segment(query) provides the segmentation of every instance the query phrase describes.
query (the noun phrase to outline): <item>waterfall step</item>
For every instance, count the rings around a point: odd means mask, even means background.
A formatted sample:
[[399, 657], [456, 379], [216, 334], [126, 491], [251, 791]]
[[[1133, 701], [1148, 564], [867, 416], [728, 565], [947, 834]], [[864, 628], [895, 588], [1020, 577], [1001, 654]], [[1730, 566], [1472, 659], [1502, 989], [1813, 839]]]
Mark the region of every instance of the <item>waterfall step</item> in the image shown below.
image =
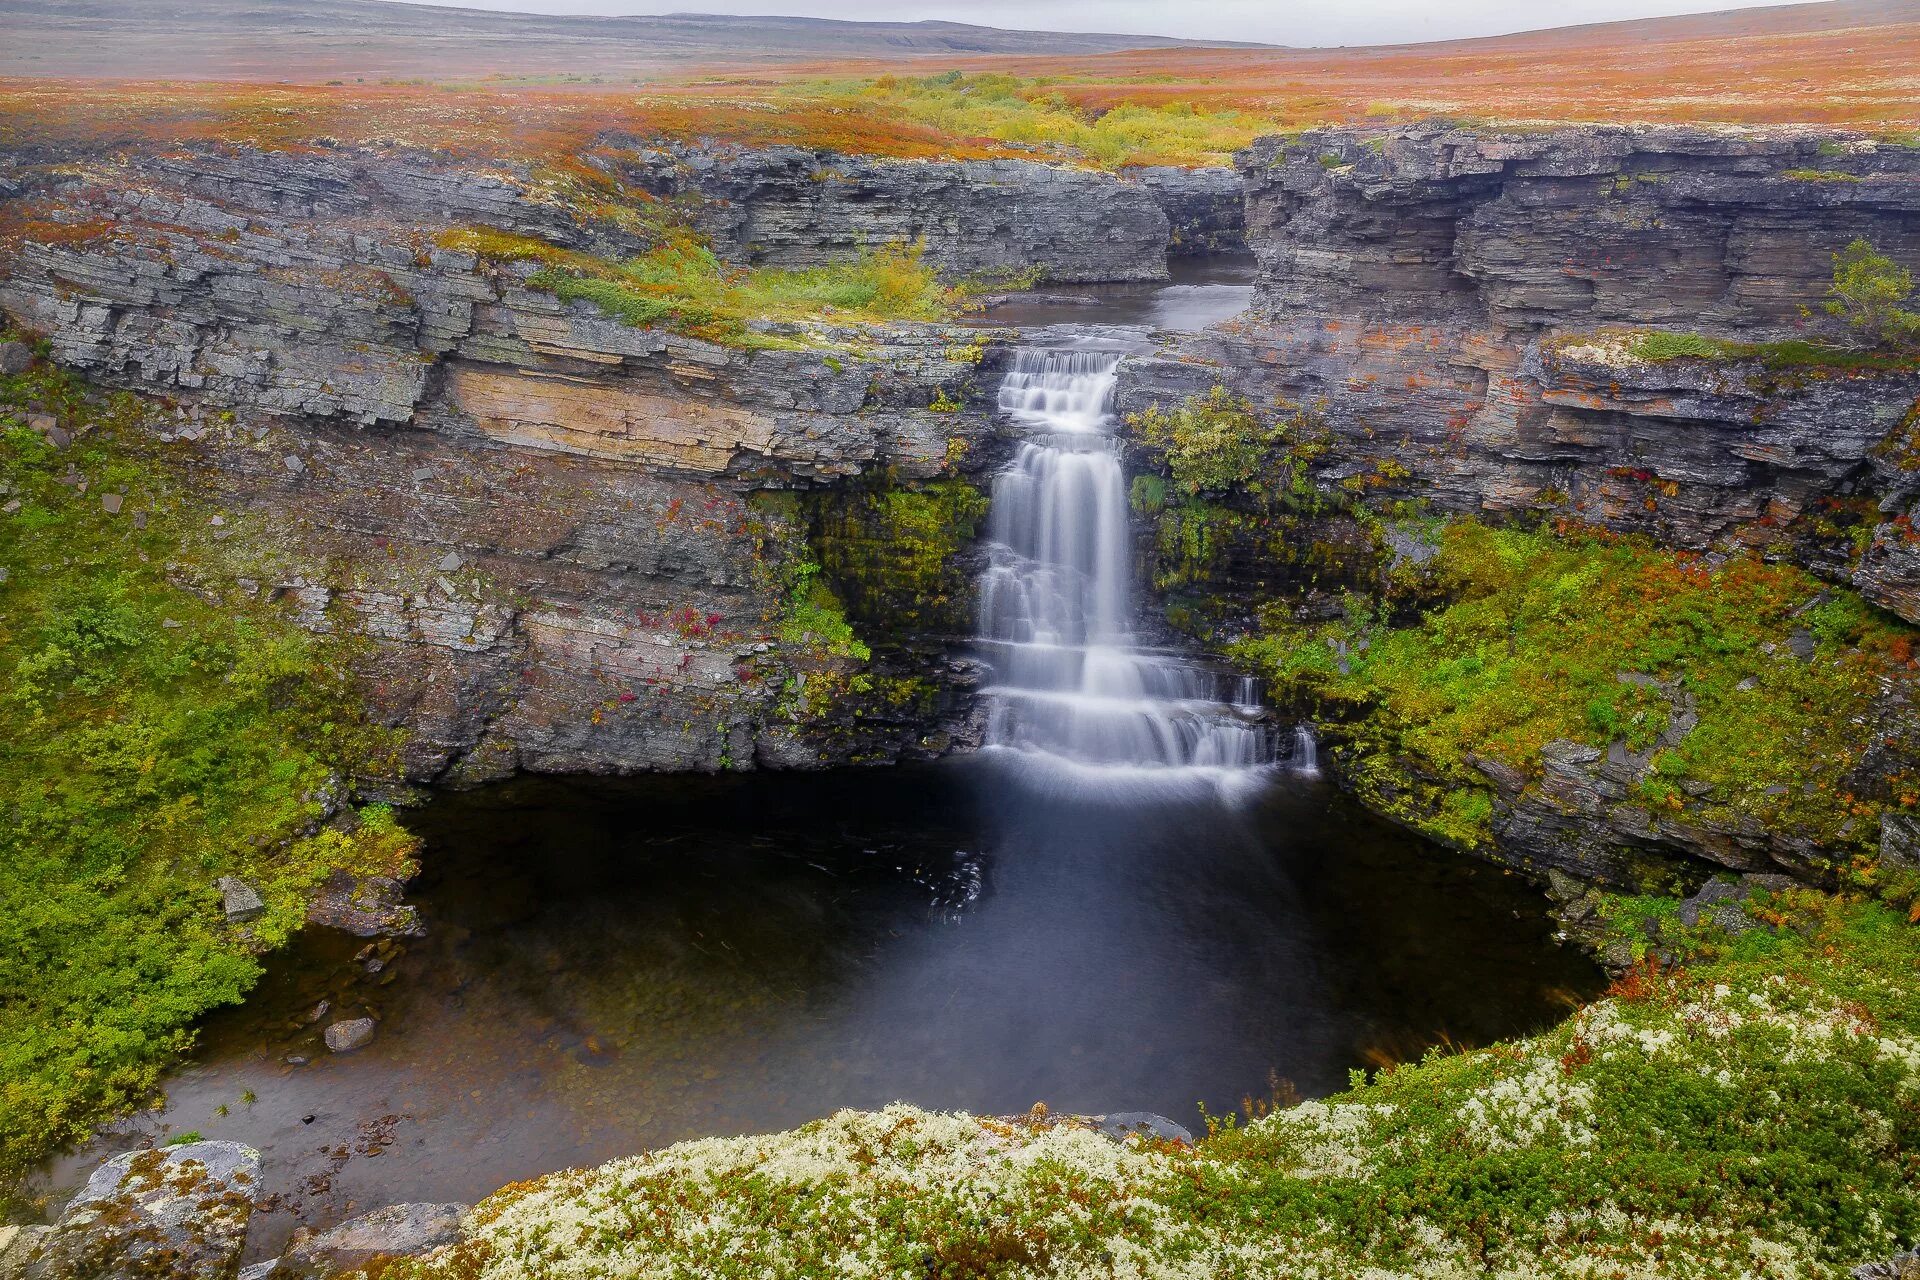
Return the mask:
[[990, 709], [986, 743], [1043, 765], [1058, 778], [1135, 776], [1220, 778], [1269, 766], [1279, 754], [1251, 681], [1223, 673], [1170, 650], [1133, 644], [1130, 515], [1111, 405], [1122, 353], [1101, 347], [1030, 347], [1019, 350], [999, 392], [999, 406], [1012, 423], [1030, 429], [1010, 465], [993, 481], [989, 566], [982, 575], [977, 642], [997, 676], [985, 692]]

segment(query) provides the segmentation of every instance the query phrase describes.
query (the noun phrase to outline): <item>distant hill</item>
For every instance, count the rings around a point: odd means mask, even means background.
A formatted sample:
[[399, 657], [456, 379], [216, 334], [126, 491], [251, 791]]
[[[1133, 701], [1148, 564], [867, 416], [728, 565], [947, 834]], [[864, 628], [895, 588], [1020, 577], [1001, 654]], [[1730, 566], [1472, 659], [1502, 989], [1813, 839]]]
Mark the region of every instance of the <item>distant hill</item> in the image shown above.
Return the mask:
[[329, 76], [367, 77], [520, 75], [632, 77], [702, 65], [740, 66], [763, 62], [830, 59], [887, 60], [982, 55], [1074, 55], [1185, 47], [1263, 47], [1135, 35], [1018, 31], [950, 22], [879, 22], [692, 14], [616, 17], [542, 15], [359, 0], [0, 0], [0, 75], [278, 79], [309, 81]]

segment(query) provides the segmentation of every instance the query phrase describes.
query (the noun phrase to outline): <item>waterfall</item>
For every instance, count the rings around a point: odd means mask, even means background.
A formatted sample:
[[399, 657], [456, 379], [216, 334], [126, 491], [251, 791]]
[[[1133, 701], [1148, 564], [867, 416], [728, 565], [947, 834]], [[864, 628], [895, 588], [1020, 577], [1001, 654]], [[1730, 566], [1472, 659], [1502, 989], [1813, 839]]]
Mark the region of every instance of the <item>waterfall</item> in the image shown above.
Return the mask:
[[1302, 725], [1295, 728], [1293, 747], [1293, 767], [1295, 772], [1305, 775], [1317, 776], [1319, 772], [1317, 757], [1317, 743], [1312, 731], [1308, 726]]
[[1113, 427], [1111, 404], [1120, 355], [1099, 349], [1029, 347], [1019, 350], [999, 392], [999, 407], [1030, 434], [993, 484], [988, 565], [981, 580], [978, 643], [994, 665], [995, 680], [989, 689], [988, 745], [1073, 777], [1160, 774], [1225, 779], [1271, 761], [1273, 751], [1252, 682], [1218, 674], [1179, 654], [1134, 644], [1126, 483]]

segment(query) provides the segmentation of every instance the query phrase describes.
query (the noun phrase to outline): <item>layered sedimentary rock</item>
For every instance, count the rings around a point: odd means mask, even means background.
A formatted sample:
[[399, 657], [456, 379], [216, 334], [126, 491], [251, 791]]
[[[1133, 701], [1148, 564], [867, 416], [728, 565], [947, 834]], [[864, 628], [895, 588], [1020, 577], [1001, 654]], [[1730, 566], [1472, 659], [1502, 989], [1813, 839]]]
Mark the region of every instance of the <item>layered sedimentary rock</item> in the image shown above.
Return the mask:
[[[1414, 499], [1443, 514], [1565, 516], [1711, 554], [1747, 548], [1794, 559], [1910, 620], [1920, 622], [1920, 560], [1910, 518], [1920, 483], [1912, 437], [1920, 398], [1920, 362], [1897, 355], [1824, 356], [1804, 343], [1856, 341], [1827, 310], [1836, 253], [1858, 238], [1899, 263], [1920, 262], [1920, 151], [1858, 137], [1667, 128], [1583, 128], [1509, 134], [1416, 129], [1311, 133], [1259, 143], [1239, 158], [1247, 187], [1247, 237], [1260, 262], [1254, 309], [1243, 320], [1128, 362], [1121, 381], [1124, 407], [1169, 403], [1222, 383], [1268, 411], [1281, 405], [1326, 442], [1309, 465], [1318, 485], [1381, 500]], [[1559, 743], [1531, 772], [1489, 771], [1502, 852], [1518, 860], [1630, 883], [1642, 858], [1694, 857], [1744, 870], [1809, 867], [1815, 852], [1796, 833], [1648, 815], [1636, 796], [1645, 758]], [[1274, 571], [1255, 555], [1227, 553], [1217, 592], [1242, 597]], [[1915, 746], [1902, 696], [1891, 690], [1879, 717], [1888, 752]], [[1327, 526], [1329, 555], [1340, 558], [1340, 529]], [[1646, 343], [1655, 331], [1698, 339]]]
[[954, 458], [991, 463], [983, 396], [992, 361], [979, 332], [924, 325], [775, 334], [744, 348], [633, 327], [527, 286], [531, 265], [492, 266], [433, 244], [435, 228], [480, 222], [610, 254], [642, 246], [631, 231], [542, 200], [524, 182], [377, 156], [204, 152], [20, 181], [0, 304], [18, 323], [49, 336], [55, 357], [98, 380], [176, 401], [175, 449], [230, 503], [225, 531], [262, 551], [259, 590], [289, 594], [308, 626], [371, 639], [363, 664], [377, 710], [407, 728], [410, 776], [475, 780], [519, 768], [564, 771], [752, 767], [921, 751], [944, 712], [870, 716], [831, 747], [813, 739], [794, 708], [809, 676], [839, 663], [806, 636], [781, 638], [793, 567], [805, 558], [804, 527], [754, 506], [754, 493], [882, 474], [902, 483], [950, 472]]
[[696, 224], [721, 254], [737, 261], [792, 267], [817, 265], [888, 243], [920, 243], [929, 261], [955, 275], [1019, 275], [1033, 271], [1049, 281], [1074, 282], [1165, 279], [1168, 242], [1224, 240], [1237, 229], [1238, 182], [1223, 171], [1192, 178], [1183, 171], [1156, 170], [1143, 182], [1023, 160], [927, 161], [850, 157], [808, 148], [743, 149], [635, 144], [621, 154], [623, 177], [662, 198], [692, 200]]
[[[1768, 345], [1837, 333], [1825, 311], [1836, 251], [1859, 238], [1901, 263], [1920, 259], [1920, 151], [1865, 139], [1669, 128], [1577, 128], [1505, 136], [1427, 129], [1313, 133], [1258, 144], [1243, 155], [1249, 241], [1260, 261], [1254, 313], [1227, 331], [1134, 366], [1134, 404], [1212, 377], [1260, 398], [1308, 406], [1334, 437], [1321, 469], [1328, 480], [1372, 477], [1376, 486], [1461, 512], [1551, 511], [1654, 535], [1681, 547], [1771, 543], [1825, 501], [1869, 495], [1893, 516], [1910, 500], [1910, 462], [1884, 445], [1920, 399], [1920, 369], [1819, 364]], [[1864, 563], [1847, 568], [1869, 595], [1918, 620], [1895, 564], [1907, 552], [1886, 528]], [[1755, 348], [1707, 358], [1644, 359], [1634, 339], [1653, 329], [1732, 340]]]

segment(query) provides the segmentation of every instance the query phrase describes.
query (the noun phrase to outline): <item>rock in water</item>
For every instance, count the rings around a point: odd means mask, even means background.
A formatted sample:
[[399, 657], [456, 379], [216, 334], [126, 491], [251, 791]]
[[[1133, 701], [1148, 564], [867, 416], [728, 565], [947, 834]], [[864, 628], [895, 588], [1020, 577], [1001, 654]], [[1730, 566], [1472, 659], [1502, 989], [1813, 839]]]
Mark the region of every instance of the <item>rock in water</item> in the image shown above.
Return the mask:
[[1122, 1142], [1126, 1137], [1135, 1134], [1154, 1139], [1192, 1144], [1195, 1138], [1188, 1128], [1162, 1115], [1146, 1112], [1120, 1112], [1093, 1118], [1097, 1128], [1104, 1135]]
[[226, 918], [229, 923], [241, 923], [253, 920], [264, 914], [265, 905], [258, 892], [245, 882], [235, 877], [223, 877], [216, 881], [216, 887], [223, 893], [223, 905]]
[[101, 1164], [41, 1242], [21, 1274], [29, 1280], [201, 1280], [234, 1275], [244, 1242], [260, 1160], [258, 1151], [233, 1141], [202, 1141], [167, 1148], [124, 1153]]
[[460, 1224], [469, 1207], [459, 1203], [414, 1203], [389, 1206], [360, 1216], [293, 1246], [280, 1260], [279, 1267], [271, 1273], [277, 1280], [320, 1280], [382, 1259], [417, 1256], [460, 1240]]
[[327, 1048], [336, 1053], [348, 1053], [363, 1047], [371, 1041], [374, 1035], [375, 1024], [371, 1018], [363, 1017], [333, 1023], [325, 1029], [324, 1038]]

